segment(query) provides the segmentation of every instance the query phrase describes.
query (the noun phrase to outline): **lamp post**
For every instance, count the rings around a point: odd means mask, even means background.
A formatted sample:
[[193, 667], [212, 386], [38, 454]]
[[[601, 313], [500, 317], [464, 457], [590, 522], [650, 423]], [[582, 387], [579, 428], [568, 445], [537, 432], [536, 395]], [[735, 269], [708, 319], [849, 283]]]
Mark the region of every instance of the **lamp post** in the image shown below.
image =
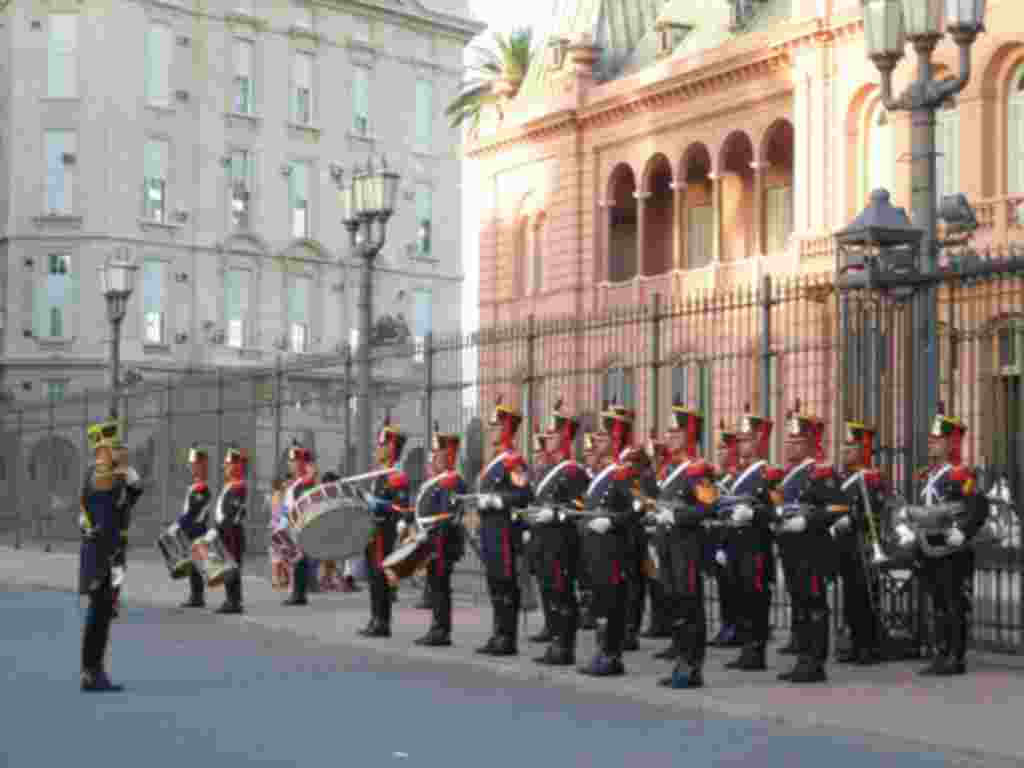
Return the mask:
[[116, 250], [99, 269], [101, 291], [107, 302], [107, 316], [111, 326], [111, 370], [110, 419], [117, 419], [119, 415], [120, 364], [120, 344], [121, 326], [126, 313], [128, 301], [134, 289], [135, 275], [138, 268], [129, 249], [123, 247]]
[[[963, 90], [971, 77], [970, 49], [983, 27], [986, 2], [982, 0], [863, 0], [867, 54], [881, 74], [881, 99], [887, 110], [911, 112], [912, 126], [912, 208], [914, 225], [923, 231], [918, 258], [918, 269], [923, 277], [938, 270], [936, 140], [935, 114], [949, 99]], [[913, 434], [906, 435], [914, 467], [923, 465], [929, 420], [937, 409], [939, 366], [937, 327], [937, 285], [926, 281], [918, 290], [913, 311], [915, 343], [911, 344], [914, 395], [911, 399], [913, 410]], [[943, 21], [948, 32], [959, 47], [959, 77], [947, 80], [935, 80], [931, 55], [945, 35]], [[897, 98], [892, 95], [892, 76], [909, 40], [917, 55], [917, 77]]]
[[387, 224], [394, 211], [400, 178], [398, 174], [388, 169], [384, 159], [376, 170], [371, 159], [364, 170], [356, 167], [349, 183], [341, 185], [340, 198], [344, 225], [349, 234], [351, 249], [362, 266], [358, 304], [358, 355], [359, 373], [357, 387], [358, 433], [358, 471], [369, 471], [372, 459], [373, 428], [371, 348], [373, 280], [375, 261], [386, 241]]

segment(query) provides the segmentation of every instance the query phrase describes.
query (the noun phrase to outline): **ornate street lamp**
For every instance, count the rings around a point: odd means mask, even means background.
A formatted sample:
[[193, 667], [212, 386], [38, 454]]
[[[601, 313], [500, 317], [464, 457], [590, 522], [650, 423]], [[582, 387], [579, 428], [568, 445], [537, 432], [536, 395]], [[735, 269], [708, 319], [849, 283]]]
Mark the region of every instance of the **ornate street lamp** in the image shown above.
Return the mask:
[[107, 302], [107, 316], [111, 326], [111, 376], [110, 417], [115, 420], [118, 416], [120, 380], [120, 344], [121, 326], [126, 313], [128, 301], [134, 289], [135, 277], [138, 268], [129, 248], [123, 247], [116, 250], [99, 269], [101, 291]]
[[357, 404], [359, 425], [358, 434], [358, 471], [369, 470], [372, 461], [373, 429], [371, 350], [373, 277], [375, 261], [386, 241], [387, 223], [394, 213], [401, 176], [388, 169], [386, 160], [382, 158], [379, 168], [375, 168], [371, 159], [364, 170], [356, 166], [349, 184], [342, 183], [339, 196], [343, 223], [350, 236], [350, 247], [362, 266], [358, 304], [359, 316], [359, 335], [358, 356], [359, 368]]
[[[936, 113], [947, 101], [965, 88], [971, 76], [970, 50], [978, 34], [984, 30], [985, 0], [862, 0], [867, 54], [881, 74], [881, 96], [886, 110], [911, 112], [912, 135], [913, 223], [923, 231], [919, 253], [919, 273], [926, 277], [937, 272], [939, 251], [937, 228], [938, 223], [936, 141]], [[915, 395], [912, 399], [913, 427], [911, 466], [923, 466], [928, 426], [937, 406], [939, 367], [937, 327], [937, 287], [925, 281], [917, 288], [913, 315]], [[959, 77], [947, 80], [935, 80], [931, 56], [944, 35], [943, 25], [959, 47]], [[905, 44], [909, 40], [917, 55], [917, 77], [899, 97], [892, 97], [892, 72], [903, 57]], [[952, 195], [959, 190], [947, 190]]]

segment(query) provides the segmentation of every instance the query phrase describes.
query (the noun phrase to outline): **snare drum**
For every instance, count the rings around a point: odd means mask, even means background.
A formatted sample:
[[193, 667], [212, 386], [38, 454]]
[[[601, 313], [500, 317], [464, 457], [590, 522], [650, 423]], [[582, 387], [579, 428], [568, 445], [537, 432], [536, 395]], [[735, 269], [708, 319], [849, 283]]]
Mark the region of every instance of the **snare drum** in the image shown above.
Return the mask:
[[271, 538], [271, 547], [272, 551], [275, 556], [289, 565], [293, 566], [302, 558], [302, 553], [288, 528], [282, 528], [272, 533]]
[[179, 528], [173, 534], [169, 526], [158, 538], [156, 543], [163, 556], [166, 565], [172, 579], [182, 579], [188, 576], [193, 568], [190, 551], [191, 544], [186, 533]]
[[410, 577], [427, 565], [433, 553], [430, 538], [427, 533], [419, 532], [414, 539], [401, 546], [383, 560], [382, 569], [389, 584], [394, 587], [402, 579]]
[[192, 546], [193, 561], [203, 575], [207, 586], [213, 588], [222, 586], [227, 576], [238, 571], [238, 565], [226, 550], [219, 536], [211, 544], [204, 539], [197, 540]]

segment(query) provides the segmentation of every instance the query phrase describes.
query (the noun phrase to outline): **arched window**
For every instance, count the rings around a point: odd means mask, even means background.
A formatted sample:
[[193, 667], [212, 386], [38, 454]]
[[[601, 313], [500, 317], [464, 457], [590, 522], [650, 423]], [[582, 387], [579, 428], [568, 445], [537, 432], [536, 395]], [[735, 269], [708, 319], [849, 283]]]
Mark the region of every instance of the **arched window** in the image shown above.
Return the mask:
[[866, 205], [872, 191], [881, 188], [887, 189], [895, 198], [895, 173], [896, 167], [894, 135], [891, 116], [880, 101], [876, 101], [869, 112], [862, 147], [862, 178], [860, 196], [862, 204]]
[[936, 171], [938, 203], [945, 196], [960, 193], [960, 139], [959, 110], [956, 104], [950, 100], [942, 110], [936, 113], [936, 144], [937, 160]]
[[1009, 89], [1007, 114], [1008, 126], [1007, 135], [1008, 195], [1024, 195], [1024, 63], [1015, 70]]

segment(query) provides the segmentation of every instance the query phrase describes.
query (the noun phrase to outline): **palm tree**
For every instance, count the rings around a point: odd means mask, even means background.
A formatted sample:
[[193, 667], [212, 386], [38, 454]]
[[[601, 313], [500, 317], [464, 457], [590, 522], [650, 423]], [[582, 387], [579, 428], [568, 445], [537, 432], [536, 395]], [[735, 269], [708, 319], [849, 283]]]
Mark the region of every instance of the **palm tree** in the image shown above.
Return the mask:
[[476, 63], [468, 68], [468, 76], [458, 97], [447, 107], [446, 112], [452, 128], [467, 124], [471, 135], [477, 135], [484, 110], [490, 107], [496, 108], [501, 116], [501, 102], [506, 98], [514, 97], [527, 73], [534, 53], [532, 28], [527, 27], [512, 30], [508, 35], [494, 33], [494, 45], [490, 48], [475, 46], [473, 50], [477, 58]]

